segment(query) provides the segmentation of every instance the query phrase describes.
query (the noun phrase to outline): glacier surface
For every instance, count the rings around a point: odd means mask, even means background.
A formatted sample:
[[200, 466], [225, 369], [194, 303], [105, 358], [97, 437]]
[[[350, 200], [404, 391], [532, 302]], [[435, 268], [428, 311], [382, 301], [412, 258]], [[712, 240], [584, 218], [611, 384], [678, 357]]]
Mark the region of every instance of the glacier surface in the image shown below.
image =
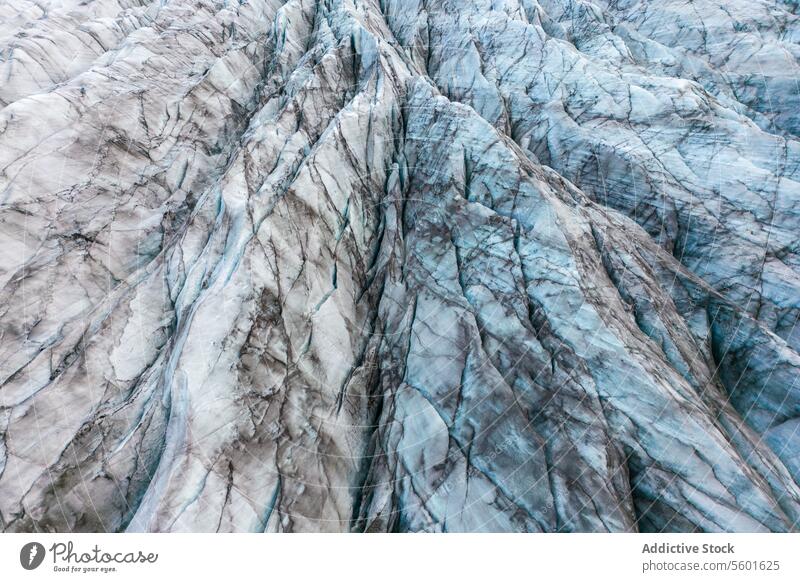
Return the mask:
[[7, 0], [0, 4], [0, 531], [524, 531], [797, 531], [800, 527], [800, 21], [795, 0]]

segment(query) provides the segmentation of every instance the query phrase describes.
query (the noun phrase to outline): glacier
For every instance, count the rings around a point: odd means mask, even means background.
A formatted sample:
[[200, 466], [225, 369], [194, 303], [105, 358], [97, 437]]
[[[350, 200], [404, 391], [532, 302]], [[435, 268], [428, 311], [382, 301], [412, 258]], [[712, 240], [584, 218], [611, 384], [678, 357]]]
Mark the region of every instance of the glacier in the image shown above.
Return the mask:
[[46, 0], [5, 0], [0, 6], [0, 531], [425, 532], [780, 532], [800, 530], [800, 22], [794, 0]]

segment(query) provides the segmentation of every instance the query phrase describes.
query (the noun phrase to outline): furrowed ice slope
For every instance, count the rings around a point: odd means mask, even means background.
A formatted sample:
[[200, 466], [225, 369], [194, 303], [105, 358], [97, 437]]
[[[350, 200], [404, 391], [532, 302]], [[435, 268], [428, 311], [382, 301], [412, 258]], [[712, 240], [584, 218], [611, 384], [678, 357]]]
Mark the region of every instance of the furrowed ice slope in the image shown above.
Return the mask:
[[697, 1], [688, 13], [678, 3], [519, 1], [155, 1], [37, 2], [13, 0], [0, 7], [0, 439], [0, 528], [10, 531], [791, 531], [800, 525], [800, 400], [798, 214], [800, 195], [796, 72], [799, 23], [791, 3]]

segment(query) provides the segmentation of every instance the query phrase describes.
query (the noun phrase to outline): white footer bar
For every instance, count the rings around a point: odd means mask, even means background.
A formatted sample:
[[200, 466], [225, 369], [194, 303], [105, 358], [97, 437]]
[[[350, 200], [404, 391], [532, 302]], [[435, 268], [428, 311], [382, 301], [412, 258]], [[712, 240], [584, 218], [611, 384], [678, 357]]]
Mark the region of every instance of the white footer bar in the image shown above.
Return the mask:
[[94, 579], [141, 582], [154, 575], [155, 579], [244, 581], [254, 579], [372, 581], [385, 576], [395, 581], [405, 576], [421, 579], [498, 581], [527, 580], [641, 580], [764, 581], [800, 580], [800, 534], [504, 534], [377, 534], [373, 535], [267, 534], [0, 534], [0, 571], [2, 580], [72, 580]]

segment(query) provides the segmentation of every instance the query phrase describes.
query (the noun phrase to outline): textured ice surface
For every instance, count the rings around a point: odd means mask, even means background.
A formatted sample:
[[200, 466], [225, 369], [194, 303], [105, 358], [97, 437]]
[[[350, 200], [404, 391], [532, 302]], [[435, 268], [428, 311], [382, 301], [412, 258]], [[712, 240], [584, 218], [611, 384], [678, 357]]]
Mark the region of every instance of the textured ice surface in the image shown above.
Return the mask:
[[793, 531], [800, 522], [800, 140], [800, 20], [791, 1], [369, 0], [10, 0], [0, 3], [0, 530], [25, 531]]

